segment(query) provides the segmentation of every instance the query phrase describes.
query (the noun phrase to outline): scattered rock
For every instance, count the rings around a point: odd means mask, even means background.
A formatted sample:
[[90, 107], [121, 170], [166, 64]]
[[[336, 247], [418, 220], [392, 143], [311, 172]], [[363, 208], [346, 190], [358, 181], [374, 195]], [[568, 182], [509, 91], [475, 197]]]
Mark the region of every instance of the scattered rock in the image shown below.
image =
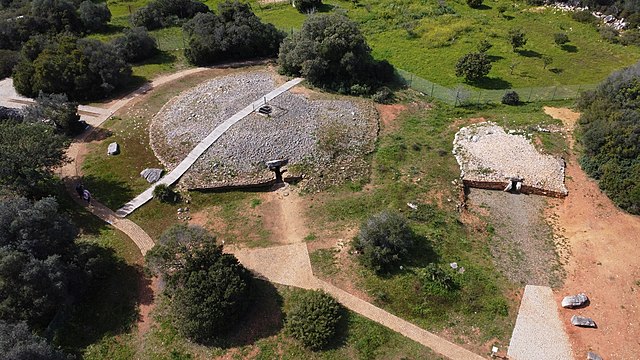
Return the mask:
[[412, 209], [415, 210], [419, 209], [418, 208], [418, 205], [417, 205], [413, 203], [407, 203], [407, 206]]
[[561, 303], [562, 307], [565, 308], [573, 308], [585, 306], [589, 301], [588, 297], [584, 293], [580, 293], [578, 294], [564, 297]]
[[107, 155], [116, 155], [120, 153], [120, 148], [118, 143], [117, 142], [113, 142], [109, 144], [108, 147]]
[[572, 325], [582, 327], [586, 327], [597, 328], [597, 326], [593, 319], [586, 317], [576, 315], [572, 315], [571, 321]]
[[154, 168], [148, 168], [143, 170], [140, 174], [146, 180], [150, 183], [153, 183], [157, 181], [161, 178], [163, 171], [162, 169]]
[[587, 360], [603, 360], [603, 358], [597, 354], [593, 352], [589, 351], [587, 354]]

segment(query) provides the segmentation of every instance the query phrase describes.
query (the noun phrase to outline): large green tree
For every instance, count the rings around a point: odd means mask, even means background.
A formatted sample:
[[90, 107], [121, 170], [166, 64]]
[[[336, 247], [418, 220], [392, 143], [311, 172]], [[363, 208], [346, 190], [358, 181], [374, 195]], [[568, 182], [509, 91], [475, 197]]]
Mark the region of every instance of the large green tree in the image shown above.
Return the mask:
[[70, 360], [72, 357], [54, 349], [51, 345], [47, 343], [45, 339], [35, 335], [31, 332], [27, 324], [23, 322], [13, 324], [0, 320], [0, 354], [2, 354], [2, 359], [7, 360]]
[[599, 185], [617, 205], [633, 214], [640, 214], [640, 112], [640, 63], [612, 74], [600, 84], [594, 91], [585, 93], [579, 102], [579, 107], [582, 112], [579, 122], [580, 126], [580, 139], [584, 149], [581, 164], [588, 174], [598, 180]]
[[284, 34], [271, 24], [263, 23], [252, 11], [248, 4], [227, 1], [218, 5], [218, 14], [210, 13], [198, 14], [183, 26], [187, 39], [188, 45], [185, 51], [185, 55], [190, 62], [199, 65], [203, 65], [230, 60], [240, 60], [261, 57], [275, 57], [277, 53]]
[[355, 87], [373, 90], [383, 84], [393, 80], [393, 68], [386, 61], [376, 62], [371, 55], [371, 50], [367, 44], [365, 38], [355, 23], [343, 15], [333, 13], [329, 14], [315, 14], [307, 17], [300, 31], [286, 38], [281, 45], [278, 62], [282, 73], [295, 76], [302, 76], [315, 86], [346, 92], [350, 92]]
[[236, 324], [248, 306], [251, 286], [251, 276], [248, 270], [241, 265], [233, 255], [222, 253], [222, 247], [216, 244], [215, 239], [205, 230], [199, 227], [179, 225], [167, 230], [161, 237], [158, 243], [147, 255], [147, 260], [150, 267], [164, 278], [167, 284], [166, 293], [172, 299], [171, 308], [176, 320], [176, 327], [187, 337], [198, 342], [206, 342], [218, 337]]
[[53, 168], [62, 165], [66, 160], [64, 152], [67, 145], [67, 141], [64, 136], [56, 134], [55, 130], [50, 126], [39, 124], [14, 123], [13, 121], [0, 121], [0, 185], [5, 186], [24, 194], [31, 194], [38, 191], [38, 188], [51, 178]]
[[24, 121], [35, 123], [39, 122], [50, 123], [57, 130], [62, 133], [69, 135], [75, 135], [83, 130], [83, 125], [80, 121], [80, 117], [78, 113], [78, 103], [69, 101], [66, 94], [48, 94], [40, 93], [35, 103], [27, 106], [24, 110]]

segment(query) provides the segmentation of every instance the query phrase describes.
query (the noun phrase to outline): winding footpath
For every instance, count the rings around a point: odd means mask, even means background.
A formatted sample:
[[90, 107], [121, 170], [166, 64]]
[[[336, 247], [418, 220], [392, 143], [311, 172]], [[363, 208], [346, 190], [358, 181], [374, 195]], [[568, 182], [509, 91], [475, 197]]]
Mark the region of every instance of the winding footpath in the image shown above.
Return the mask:
[[[429, 348], [442, 355], [455, 360], [479, 360], [483, 357], [400, 318], [314, 276], [311, 267], [307, 246], [301, 239], [298, 243], [267, 248], [230, 250], [238, 257], [240, 262], [259, 276], [276, 283], [310, 289], [322, 289], [337, 298], [344, 306], [357, 313], [383, 325]], [[93, 214], [127, 235], [144, 255], [154, 246], [154, 242], [144, 230], [132, 221], [121, 218], [146, 202], [142, 200], [140, 204], [115, 213], [104, 205], [94, 201], [89, 206], [78, 197], [74, 189], [80, 178], [81, 174], [79, 170], [83, 155], [86, 150], [86, 138], [112, 115], [138, 96], [156, 87], [192, 74], [207, 70], [207, 68], [195, 68], [161, 77], [143, 86], [129, 95], [110, 104], [108, 108], [101, 108], [85, 106], [80, 109], [81, 116], [91, 127], [75, 140], [67, 151], [67, 157], [72, 160], [58, 170], [69, 193], [73, 199]], [[298, 78], [289, 82], [248, 106], [225, 123], [226, 128], [221, 128], [221, 132], [216, 128], [203, 142], [207, 148], [197, 150], [202, 153], [227, 129], [236, 122], [242, 119], [246, 110], [254, 111], [256, 107], [288, 90], [303, 80]], [[5, 80], [0, 83], [0, 106], [20, 107], [31, 102], [6, 90], [8, 85], [13, 86]], [[177, 181], [179, 176], [171, 181]]]

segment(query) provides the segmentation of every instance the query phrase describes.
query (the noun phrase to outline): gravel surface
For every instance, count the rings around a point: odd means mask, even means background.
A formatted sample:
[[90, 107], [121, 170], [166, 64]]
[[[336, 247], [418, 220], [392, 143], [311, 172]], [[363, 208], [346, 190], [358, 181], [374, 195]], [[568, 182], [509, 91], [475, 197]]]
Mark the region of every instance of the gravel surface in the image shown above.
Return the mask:
[[508, 134], [498, 125], [488, 122], [461, 128], [455, 136], [453, 152], [460, 166], [462, 179], [469, 181], [507, 183], [511, 177], [524, 178], [523, 185], [547, 191], [551, 191], [566, 195], [567, 191], [564, 182], [564, 176], [565, 168], [563, 160], [552, 156], [539, 153], [529, 139], [521, 135]]
[[525, 289], [514, 329], [509, 346], [508, 353], [510, 359], [517, 360], [572, 360], [572, 354], [570, 344], [559, 316], [551, 288], [547, 287], [527, 285]]
[[557, 286], [561, 284], [564, 274], [557, 254], [551, 226], [546, 222], [543, 212], [547, 205], [546, 197], [535, 195], [514, 194], [498, 191], [479, 189], [470, 189], [468, 200], [469, 209], [475, 212], [481, 213], [486, 209], [489, 213], [489, 218], [494, 232], [490, 244], [490, 248], [495, 265], [510, 281], [524, 285], [536, 285]]
[[[363, 155], [373, 150], [378, 129], [377, 114], [371, 103], [363, 100], [309, 100], [303, 95], [286, 92], [269, 102], [274, 112], [268, 117], [254, 112], [227, 130], [182, 177], [182, 183], [189, 188], [208, 188], [257, 184], [266, 182], [274, 178], [274, 174], [266, 169], [265, 161], [279, 159], [289, 159], [288, 172], [284, 175], [312, 177], [327, 171], [334, 177], [344, 179], [363, 176]], [[166, 105], [154, 119], [151, 128], [153, 149], [164, 165], [171, 169], [203, 138], [227, 117], [269, 91], [275, 86], [268, 72], [252, 72], [223, 77], [204, 84], [181, 95]]]

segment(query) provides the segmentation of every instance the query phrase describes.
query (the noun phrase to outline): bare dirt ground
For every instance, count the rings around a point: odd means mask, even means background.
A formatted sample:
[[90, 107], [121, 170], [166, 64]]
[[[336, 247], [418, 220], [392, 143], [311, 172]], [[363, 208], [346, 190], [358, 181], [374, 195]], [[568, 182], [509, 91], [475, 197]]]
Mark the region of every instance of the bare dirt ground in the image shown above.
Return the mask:
[[[564, 295], [586, 292], [591, 301], [589, 306], [578, 310], [559, 309], [561, 318], [568, 333], [576, 359], [585, 359], [587, 351], [592, 350], [606, 359], [637, 359], [640, 352], [640, 307], [637, 302], [640, 291], [640, 258], [637, 253], [640, 240], [640, 217], [630, 215], [617, 208], [599, 189], [595, 181], [587, 177], [576, 160], [576, 155], [572, 153], [567, 162], [567, 185], [570, 195], [563, 200], [554, 200], [549, 217], [553, 221], [557, 235], [566, 238], [571, 250], [566, 267], [567, 276], [563, 287], [555, 292], [558, 306]], [[547, 114], [563, 121], [570, 136], [579, 114], [568, 109], [544, 108]], [[572, 327], [568, 319], [574, 314], [592, 317], [598, 325], [597, 330]], [[569, 135], [569, 142], [573, 145], [573, 140]]]

